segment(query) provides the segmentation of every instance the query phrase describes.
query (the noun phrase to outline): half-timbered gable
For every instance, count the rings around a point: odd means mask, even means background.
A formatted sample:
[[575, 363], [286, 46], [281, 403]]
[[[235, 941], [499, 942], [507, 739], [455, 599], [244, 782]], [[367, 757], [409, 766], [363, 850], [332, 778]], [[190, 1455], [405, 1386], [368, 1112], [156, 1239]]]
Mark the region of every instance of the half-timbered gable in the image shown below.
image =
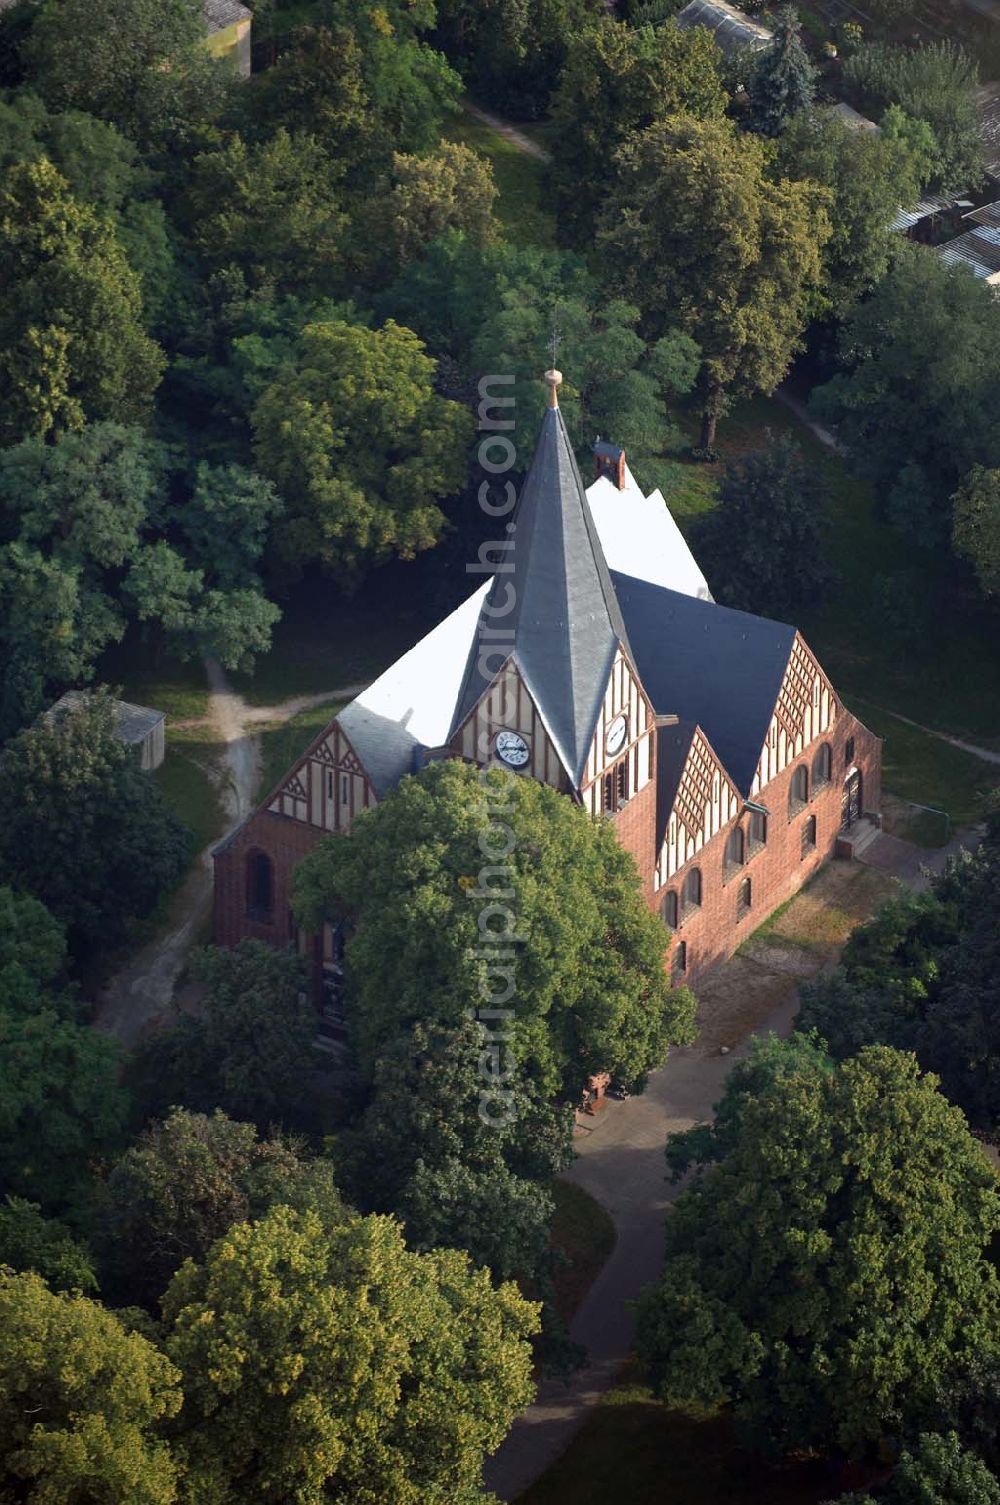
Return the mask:
[[652, 705], [626, 652], [620, 648], [615, 655], [604, 696], [601, 702], [580, 791], [582, 803], [594, 816], [613, 813], [648, 785], [655, 772], [655, 716]]
[[555, 788], [567, 791], [571, 789], [571, 775], [564, 765], [539, 709], [516, 664], [508, 659], [495, 679], [454, 735], [449, 744], [453, 751], [467, 760], [486, 765], [497, 761], [496, 738], [501, 731], [514, 731], [522, 738], [528, 749], [528, 760], [519, 771]]
[[743, 812], [743, 799], [699, 726], [680, 722], [676, 726], [662, 728], [659, 734], [661, 827], [658, 831], [658, 849], [656, 871], [656, 889], [668, 882], [710, 842], [712, 838]]
[[752, 796], [758, 794], [817, 738], [831, 732], [837, 716], [837, 698], [829, 681], [800, 635], [796, 634], [750, 790]]
[[348, 831], [357, 813], [377, 802], [373, 785], [343, 729], [336, 719], [316, 740], [266, 803], [269, 812], [312, 825], [326, 831]]

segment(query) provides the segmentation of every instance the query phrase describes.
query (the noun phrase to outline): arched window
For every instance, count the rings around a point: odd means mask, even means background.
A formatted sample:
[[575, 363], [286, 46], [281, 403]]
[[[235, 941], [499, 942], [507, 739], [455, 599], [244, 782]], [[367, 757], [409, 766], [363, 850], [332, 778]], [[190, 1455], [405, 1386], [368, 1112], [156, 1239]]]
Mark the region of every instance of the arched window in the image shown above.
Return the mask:
[[270, 857], [265, 852], [257, 851], [249, 854], [246, 861], [246, 903], [248, 915], [259, 920], [271, 921], [274, 900], [273, 867]]
[[801, 859], [805, 859], [817, 846], [816, 825], [816, 816], [811, 814], [803, 824], [801, 843]]
[[832, 776], [832, 752], [829, 743], [823, 743], [818, 750], [813, 761], [812, 773], [813, 793], [829, 784]]
[[671, 959], [672, 973], [675, 978], [684, 975], [687, 970], [687, 943], [682, 940], [675, 943]]
[[680, 908], [680, 916], [682, 920], [701, 906], [702, 900], [702, 882], [700, 869], [694, 868], [686, 876], [682, 890]]
[[804, 808], [808, 801], [808, 771], [804, 765], [800, 765], [793, 771], [789, 795], [789, 819], [793, 818]]
[[749, 912], [752, 904], [752, 887], [751, 880], [748, 876], [741, 881], [737, 892], [736, 921], [743, 919]]
[[766, 846], [767, 840], [767, 815], [762, 811], [752, 811], [750, 816], [749, 829], [749, 853], [751, 857]]
[[738, 826], [731, 831], [726, 843], [724, 862], [724, 881], [728, 881], [736, 875], [745, 863], [745, 837], [742, 828]]
[[679, 921], [679, 903], [676, 891], [670, 890], [665, 896], [662, 902], [661, 910], [664, 923], [672, 930], [677, 930]]

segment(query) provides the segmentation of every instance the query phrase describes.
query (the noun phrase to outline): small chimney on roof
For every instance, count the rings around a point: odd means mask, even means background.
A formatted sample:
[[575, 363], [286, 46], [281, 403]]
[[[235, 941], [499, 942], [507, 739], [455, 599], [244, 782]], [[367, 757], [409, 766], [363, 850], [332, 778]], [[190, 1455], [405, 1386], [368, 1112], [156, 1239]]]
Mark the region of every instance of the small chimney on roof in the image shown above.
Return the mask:
[[625, 489], [625, 452], [623, 448], [601, 440], [599, 435], [593, 447], [595, 481], [605, 475], [618, 490]]

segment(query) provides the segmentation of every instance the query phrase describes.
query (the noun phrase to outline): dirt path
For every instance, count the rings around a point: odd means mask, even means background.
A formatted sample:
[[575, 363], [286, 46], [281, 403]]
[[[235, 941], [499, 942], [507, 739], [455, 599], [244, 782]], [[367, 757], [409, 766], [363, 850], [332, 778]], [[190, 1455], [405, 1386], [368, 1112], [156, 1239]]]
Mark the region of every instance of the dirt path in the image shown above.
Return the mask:
[[466, 114], [491, 128], [512, 145], [525, 154], [539, 161], [546, 162], [550, 160], [550, 155], [546, 150], [515, 127], [489, 112], [464, 100], [462, 107]]
[[[213, 878], [211, 852], [215, 841], [198, 856], [197, 862], [171, 901], [169, 929], [144, 947], [107, 986], [98, 1001], [95, 1025], [132, 1046], [166, 1014], [172, 1003], [175, 987], [188, 955], [210, 920]], [[258, 791], [261, 767], [259, 739], [249, 730], [251, 726], [284, 722], [312, 706], [354, 697], [365, 686], [355, 685], [294, 698], [273, 706], [250, 706], [233, 690], [222, 667], [213, 659], [204, 660], [210, 692], [206, 717], [183, 725], [210, 727], [213, 741], [223, 745], [218, 768], [220, 796], [227, 818], [222, 840], [252, 812]]]
[[846, 449], [830, 430], [812, 418], [806, 406], [802, 402], [783, 387], [778, 387], [774, 394], [778, 401], [788, 409], [804, 427], [808, 429], [821, 445], [835, 453], [842, 456], [846, 454]]
[[1000, 764], [1000, 752], [982, 747], [922, 724], [887, 708], [875, 705], [875, 709], [927, 735], [942, 741], [981, 760], [995, 765]]

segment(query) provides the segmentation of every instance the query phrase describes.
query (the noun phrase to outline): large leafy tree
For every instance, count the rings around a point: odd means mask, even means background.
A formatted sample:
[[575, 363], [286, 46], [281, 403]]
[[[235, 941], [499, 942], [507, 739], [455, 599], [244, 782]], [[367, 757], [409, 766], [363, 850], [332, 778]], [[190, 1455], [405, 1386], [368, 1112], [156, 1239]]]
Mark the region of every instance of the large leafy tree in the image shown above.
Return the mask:
[[816, 110], [800, 115], [789, 122], [777, 142], [779, 171], [787, 178], [812, 180], [825, 186], [832, 194], [830, 217], [832, 232], [823, 249], [823, 302], [836, 316], [842, 316], [887, 273], [894, 241], [886, 216], [886, 203], [908, 204], [918, 196], [919, 183], [910, 152], [898, 141], [881, 132], [851, 129], [831, 111]]
[[[924, 1432], [918, 1438], [914, 1446], [904, 1450], [885, 1490], [879, 1493], [878, 1499], [888, 1505], [1000, 1505], [1000, 1481], [976, 1454], [964, 1448], [958, 1434]], [[875, 1498], [865, 1493], [841, 1497], [836, 1505], [875, 1505]]]
[[871, 295], [849, 314], [839, 333], [839, 373], [815, 395], [817, 414], [837, 425], [854, 469], [872, 483], [892, 519], [919, 543], [940, 547], [952, 532], [949, 500], [975, 465], [1000, 466], [1000, 432], [995, 422], [995, 395], [1000, 378], [1000, 308], [985, 283], [946, 265], [927, 248], [904, 244], [897, 249], [893, 266]]
[[127, 1500], [134, 1505], [172, 1505], [177, 1498], [177, 1469], [159, 1433], [163, 1423], [177, 1413], [181, 1404], [177, 1370], [146, 1338], [128, 1330], [118, 1318], [84, 1295], [54, 1295], [38, 1275], [0, 1269], [0, 1492], [9, 1499], [45, 1501], [62, 1505], [88, 1500]]
[[553, 1201], [536, 1183], [566, 1166], [571, 1158], [572, 1112], [548, 1106], [524, 1080], [516, 1080], [499, 1116], [484, 1105], [483, 1051], [488, 1045], [482, 1026], [470, 1021], [454, 1028], [417, 1024], [387, 1047], [376, 1066], [371, 1098], [359, 1123], [337, 1139], [334, 1158], [351, 1200], [365, 1211], [394, 1212], [404, 1219], [408, 1242], [421, 1249], [446, 1245], [467, 1250], [474, 1263], [487, 1265], [498, 1279], [545, 1275]]
[[232, 1120], [219, 1110], [210, 1116], [174, 1108], [166, 1119], [152, 1122], [112, 1170], [107, 1180], [107, 1257], [126, 1296], [151, 1306], [164, 1291], [172, 1275], [186, 1259], [203, 1260], [212, 1246], [234, 1224], [261, 1216], [274, 1204], [319, 1210], [332, 1227], [340, 1205], [329, 1161], [307, 1158], [299, 1145], [276, 1136], [261, 1139], [253, 1125]]
[[774, 390], [802, 341], [810, 304], [821, 281], [821, 250], [830, 233], [826, 191], [813, 183], [768, 177], [769, 149], [763, 141], [738, 133], [729, 121], [678, 116], [654, 125], [621, 148], [616, 160], [616, 180], [603, 212], [600, 239], [612, 282], [643, 310], [650, 334], [676, 327], [693, 338], [702, 351], [701, 387], [704, 399], [703, 450], [711, 449], [716, 423], [727, 396]]
[[994, 1176], [958, 1109], [949, 1104], [911, 1056], [873, 1046], [831, 1071], [818, 1062], [775, 1074], [760, 1092], [743, 1092], [738, 1065], [725, 1092], [739, 1099], [724, 1116], [721, 1139], [707, 1141], [707, 1166], [675, 1205], [667, 1226], [667, 1256], [662, 1279], [644, 1293], [639, 1310], [639, 1346], [658, 1394], [678, 1402], [731, 1403], [734, 1413], [785, 1448], [861, 1450], [932, 1403], [935, 1384], [948, 1382], [978, 1350], [995, 1348], [1000, 1334], [1000, 1287], [986, 1252], [1000, 1224], [1000, 1201]]
[[30, 895], [17, 893], [4, 885], [0, 890], [0, 1008], [29, 1013], [39, 995], [56, 983], [67, 962], [64, 930], [40, 902]]
[[333, 1505], [486, 1505], [480, 1482], [484, 1452], [493, 1452], [532, 1393], [529, 1338], [537, 1327], [536, 1309], [507, 1284], [498, 1290], [457, 1251], [409, 1252], [394, 1221], [376, 1216], [329, 1227], [317, 1214], [278, 1206], [258, 1223], [238, 1225], [217, 1243], [202, 1266], [188, 1262], [175, 1277], [164, 1300], [168, 1352], [182, 1372], [185, 1401], [179, 1452], [186, 1466], [188, 1496], [233, 1505], [249, 1496], [262, 1505], [323, 1499]]
[[556, 188], [561, 238], [582, 247], [592, 239], [595, 220], [614, 179], [614, 154], [632, 136], [668, 116], [681, 113], [703, 119], [723, 115], [727, 101], [717, 64], [719, 54], [712, 37], [704, 28], [679, 29], [673, 24], [635, 29], [605, 14], [584, 31], [570, 37], [568, 53], [553, 104], [555, 127], [553, 177]]
[[[80, 110], [118, 124], [130, 134], [136, 134], [148, 123], [151, 93], [156, 94], [157, 75], [183, 73], [206, 32], [204, 17], [196, 0], [142, 0], [46, 0], [37, 13], [27, 51], [31, 74], [37, 87], [54, 108]], [[219, 88], [225, 87], [220, 70]]]
[[384, 161], [390, 145], [381, 139], [372, 104], [361, 74], [363, 54], [356, 34], [348, 25], [296, 28], [273, 66], [254, 75], [249, 86], [252, 121], [259, 131], [284, 129], [296, 136], [303, 133], [315, 139], [326, 155], [330, 180], [355, 186], [369, 182], [376, 162]]
[[0, 1193], [26, 1197], [46, 1208], [80, 1214], [91, 1201], [90, 1167], [122, 1149], [129, 1099], [119, 1085], [122, 1057], [118, 1042], [88, 1027], [70, 1021], [40, 999], [30, 1015], [0, 1010]]
[[304, 1084], [314, 1063], [315, 1013], [304, 992], [302, 961], [294, 951], [279, 949], [249, 938], [230, 950], [207, 946], [192, 959], [193, 972], [205, 989], [198, 1016], [183, 1015], [174, 1029], [153, 1038], [146, 1050], [136, 1088], [148, 1111], [163, 1112], [173, 1102], [198, 1110], [220, 1107], [235, 1117], [265, 1124], [298, 1120]]
[[466, 475], [466, 448], [472, 437], [472, 416], [456, 403], [438, 396], [433, 387], [435, 366], [414, 334], [390, 320], [378, 331], [342, 322], [311, 324], [304, 331], [293, 363], [266, 389], [252, 413], [256, 455], [261, 470], [274, 481], [285, 502], [285, 515], [275, 529], [276, 548], [289, 566], [297, 568], [315, 560], [342, 579], [354, 580], [365, 567], [395, 555], [408, 559], [437, 542], [446, 521], [438, 501], [459, 491]]
[[788, 123], [811, 106], [815, 94], [816, 71], [801, 40], [801, 25], [795, 12], [786, 6], [778, 12], [773, 29], [774, 40], [757, 55], [747, 81], [748, 121], [751, 129], [766, 137], [777, 137]]
[[[642, 898], [634, 863], [606, 823], [597, 823], [555, 791], [529, 779], [511, 779], [447, 759], [406, 780], [356, 825], [349, 839], [331, 838], [311, 852], [297, 869], [295, 908], [301, 923], [316, 931], [331, 914], [350, 912], [357, 925], [345, 951], [351, 1023], [362, 1071], [369, 1079], [378, 1054], [398, 1032], [421, 1020], [454, 1026], [484, 997], [516, 993], [510, 1043], [500, 1053], [542, 1093], [577, 1098], [588, 1074], [608, 1070], [627, 1083], [638, 1083], [664, 1060], [669, 1044], [692, 1038], [694, 1001], [686, 991], [671, 991], [662, 969], [667, 933]], [[495, 824], [486, 792], [509, 808], [502, 817], [513, 833], [513, 849], [504, 861], [504, 889], [512, 889], [510, 926], [522, 937], [512, 983], [509, 964], [488, 961], [479, 942], [478, 912], [489, 899], [475, 899], [485, 861], [479, 839]]]
[[369, 221], [372, 230], [381, 232], [389, 266], [395, 271], [419, 255], [429, 244], [450, 230], [460, 231], [475, 244], [483, 245], [497, 237], [498, 228], [492, 212], [497, 190], [489, 161], [462, 144], [443, 141], [436, 151], [421, 156], [394, 154], [390, 188], [376, 204]]
[[131, 921], [149, 912], [167, 887], [177, 880], [186, 862], [190, 837], [165, 802], [158, 784], [140, 769], [134, 754], [116, 736], [112, 703], [105, 693], [87, 697], [78, 709], [49, 718], [21, 732], [0, 753], [0, 798], [7, 813], [0, 829], [0, 876], [35, 893], [67, 928], [71, 946], [78, 953], [114, 946], [126, 936]]
[[589, 28], [606, 8], [598, 0], [502, 0], [440, 0], [437, 7], [439, 35], [448, 54], [456, 60], [476, 94], [515, 118], [536, 118], [544, 113], [562, 73], [573, 38]]
[[248, 143], [237, 135], [213, 149], [194, 157], [182, 211], [194, 243], [210, 267], [239, 266], [251, 288], [259, 292], [323, 293], [335, 288], [344, 278], [342, 244], [346, 222], [331, 185], [331, 165], [326, 154], [311, 135], [292, 134], [282, 127], [260, 143]]
[[768, 446], [728, 465], [721, 484], [718, 504], [699, 533], [699, 547], [716, 597], [727, 606], [792, 621], [796, 612], [821, 599], [831, 582], [827, 536], [830, 496], [821, 473], [806, 461], [791, 435], [767, 436]]
[[162, 353], [143, 331], [141, 295], [137, 276], [128, 263], [110, 224], [88, 205], [76, 202], [56, 167], [45, 160], [17, 165], [6, 171], [0, 193], [0, 430], [2, 442], [82, 427], [87, 420], [115, 418], [125, 421], [145, 416], [162, 369]]
[[947, 192], [977, 187], [983, 175], [983, 148], [979, 133], [975, 99], [978, 71], [974, 60], [954, 43], [944, 42], [908, 48], [878, 42], [862, 48], [845, 63], [844, 78], [857, 91], [861, 103], [870, 108], [898, 106], [906, 118], [927, 123], [934, 139], [934, 161], [926, 184]]

